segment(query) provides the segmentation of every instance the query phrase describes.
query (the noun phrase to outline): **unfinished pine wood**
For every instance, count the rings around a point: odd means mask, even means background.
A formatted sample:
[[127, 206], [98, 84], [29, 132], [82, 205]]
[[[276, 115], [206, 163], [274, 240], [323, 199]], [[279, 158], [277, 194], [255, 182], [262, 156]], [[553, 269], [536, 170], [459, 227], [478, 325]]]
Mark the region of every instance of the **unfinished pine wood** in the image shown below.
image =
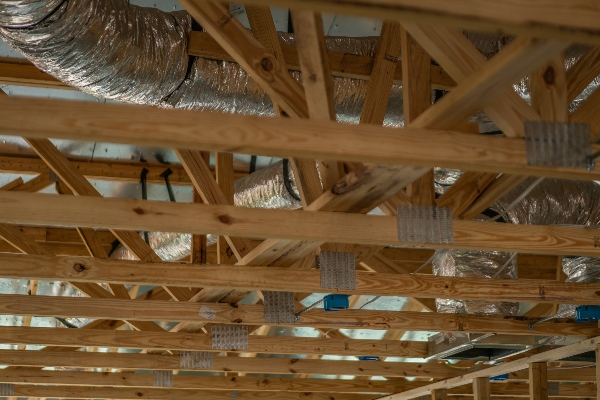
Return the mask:
[[290, 115], [304, 117], [308, 115], [306, 100], [302, 88], [288, 73], [284, 63], [279, 61], [257, 41], [223, 5], [215, 1], [183, 0], [182, 4], [186, 9], [211, 35], [270, 96]]
[[473, 380], [473, 390], [474, 400], [490, 400], [491, 392], [491, 388], [490, 381], [488, 377], [478, 377]]
[[547, 363], [543, 362], [537, 363], [531, 363], [529, 366], [529, 386], [530, 400], [548, 400], [547, 373]]
[[[231, 393], [227, 391], [211, 391], [168, 388], [120, 388], [76, 386], [24, 385], [16, 385], [15, 394], [22, 397], [36, 398], [85, 399], [93, 399], [102, 398], [120, 400], [136, 400], [141, 398], [153, 400], [192, 400], [200, 398], [207, 400], [231, 400]], [[235, 396], [239, 399], [246, 400], [267, 399], [299, 400], [307, 398], [304, 393], [282, 392], [257, 392], [235, 391]], [[333, 399], [340, 400], [370, 400], [374, 395], [356, 394], [313, 393], [310, 398], [316, 400], [329, 400]]]
[[447, 400], [448, 398], [448, 391], [443, 389], [439, 389], [435, 390], [432, 390], [431, 393], [431, 400]]
[[600, 74], [600, 47], [594, 46], [587, 51], [566, 73], [567, 89], [567, 102], [569, 103], [573, 101], [590, 83], [594, 79]]
[[[287, 392], [320, 393], [389, 393], [420, 385], [419, 383], [401, 383], [382, 381], [358, 381], [334, 379], [308, 379], [236, 377], [236, 379], [220, 376], [194, 376], [179, 374], [173, 376], [173, 389], [197, 389], [196, 394], [203, 398], [203, 394], [208, 390], [216, 391], [221, 389], [226, 394], [233, 390], [256, 392]], [[153, 374], [124, 372], [106, 373], [75, 371], [34, 371], [4, 370], [0, 373], [0, 382], [6, 383], [52, 385], [66, 386], [71, 385], [80, 386], [83, 382], [86, 386], [95, 387], [115, 387], [154, 388], [154, 381]]]
[[[328, 51], [327, 56], [330, 61], [330, 67], [331, 71], [334, 76], [344, 77], [364, 80], [368, 80], [372, 74], [374, 61], [373, 57], [341, 52]], [[198, 32], [192, 31], [189, 37], [188, 54], [205, 58], [235, 62], [235, 61], [215, 40], [211, 38], [209, 34], [204, 32]], [[436, 89], [448, 90], [455, 86], [455, 82], [441, 67], [431, 64], [430, 67], [432, 87]], [[283, 55], [289, 70], [301, 71], [298, 52], [296, 46], [280, 43]], [[402, 69], [401, 62], [398, 60], [394, 74], [394, 83], [398, 84], [402, 84]]]
[[598, 106], [600, 99], [600, 90], [596, 90], [585, 99], [571, 115], [570, 120], [572, 122], [578, 122], [589, 123], [592, 134], [592, 138], [594, 137], [594, 133], [598, 132], [600, 129], [600, 114], [598, 111]]
[[214, 356], [214, 366], [208, 369], [186, 368], [180, 367], [180, 355], [162, 355], [110, 353], [35, 351], [22, 351], [0, 350], [0, 359], [4, 365], [27, 366], [47, 366], [85, 368], [116, 368], [124, 370], [179, 370], [192, 371], [197, 370], [222, 372], [226, 371], [279, 374], [302, 373], [324, 375], [334, 374], [364, 376], [380, 375], [395, 377], [423, 377], [427, 378], [458, 377], [461, 372], [442, 364], [428, 363], [342, 361], [301, 359], [289, 358], [254, 358]]
[[[426, 111], [431, 105], [431, 97], [430, 70], [431, 58], [419, 44], [407, 33], [405, 29], [401, 29], [402, 47], [403, 83], [403, 97], [404, 123], [408, 125], [414, 122], [420, 114]], [[425, 206], [435, 206], [434, 176], [432, 168], [408, 187], [407, 192], [411, 197], [411, 204]]]
[[532, 3], [517, 3], [505, 0], [494, 2], [487, 0], [474, 0], [464, 1], [457, 5], [443, 1], [431, 0], [426, 1], [410, 0], [328, 0], [324, 1], [310, 0], [249, 0], [249, 4], [268, 4], [274, 6], [309, 9], [316, 11], [346, 14], [352, 14], [380, 19], [388, 19], [421, 23], [425, 22], [438, 25], [496, 33], [500, 31], [518, 35], [555, 38], [600, 45], [600, 30], [596, 22], [600, 16], [600, 11], [592, 0], [574, 3], [559, 3], [549, 0], [543, 0]]
[[[597, 367], [596, 370], [596, 383], [597, 389], [596, 398], [600, 398], [600, 383], [599, 385], [600, 379], [600, 368]], [[595, 350], [596, 360], [600, 359], [600, 346], [598, 343], [595, 348]]]
[[597, 337], [570, 345], [561, 347], [537, 354], [512, 361], [486, 369], [465, 374], [457, 378], [452, 378], [425, 386], [421, 388], [407, 391], [394, 395], [383, 397], [382, 400], [388, 400], [411, 399], [420, 396], [429, 394], [431, 390], [450, 388], [457, 387], [472, 382], [477, 378], [489, 377], [521, 370], [526, 369], [530, 363], [541, 362], [546, 362], [561, 359], [595, 349], [600, 342], [600, 337]]
[[[276, 325], [278, 324], [264, 322], [264, 311], [262, 306], [254, 305], [174, 302], [157, 300], [149, 302], [111, 298], [56, 298], [44, 296], [0, 295], [0, 313], [4, 315], [22, 315], [55, 316], [81, 318], [152, 321], [172, 321], [220, 324]], [[523, 335], [561, 335], [585, 337], [592, 337], [600, 333], [596, 323], [578, 323], [558, 321], [537, 324], [534, 330], [529, 329], [528, 319], [515, 319], [483, 316], [376, 310], [347, 310], [329, 313], [321, 309], [314, 309], [302, 315], [296, 323], [277, 325], [303, 326], [318, 328], [372, 329], [449, 331], [454, 332], [503, 333]], [[213, 311], [208, 312], [212, 318], [207, 318], [201, 313], [208, 308]]]
[[[164, 184], [164, 178], [159, 176], [166, 170], [165, 165], [159, 165], [152, 163], [127, 163], [115, 161], [108, 162], [94, 161], [84, 161], [69, 159], [71, 165], [81, 173], [88, 179], [138, 183], [139, 182], [141, 170], [145, 168], [149, 171], [147, 175], [147, 183]], [[28, 158], [12, 156], [0, 156], [0, 171], [11, 173], [28, 175], [37, 174], [48, 171], [48, 167], [43, 160], [36, 158]], [[179, 165], [170, 164], [169, 167], [174, 173], [170, 176], [170, 181], [173, 186], [190, 186], [191, 182], [185, 170]], [[248, 175], [248, 169], [244, 166], [236, 164], [234, 167], [234, 176], [236, 180]], [[212, 166], [210, 169], [213, 176], [216, 174]]]
[[[193, 287], [210, 287], [249, 290], [290, 291], [311, 293], [320, 291], [320, 271], [309, 270], [252, 266], [173, 264], [166, 266], [154, 263], [144, 263], [119, 260], [101, 260], [82, 257], [50, 257], [46, 255], [31, 256], [0, 254], [0, 276], [16, 279], [66, 280], [76, 282], [129, 284], [138, 285]], [[403, 295], [411, 297], [506, 301], [522, 301], [538, 303], [600, 304], [598, 293], [600, 286], [594, 283], [562, 282], [551, 280], [496, 280], [492, 282], [482, 278], [463, 278], [408, 274], [406, 270], [391, 270], [391, 273], [379, 273], [357, 272], [357, 287], [352, 290], [338, 289], [340, 293], [363, 295], [375, 295], [392, 296], [397, 294], [397, 288], [402, 287]], [[373, 258], [382, 258], [379, 254]]]
[[[224, 194], [228, 204], [234, 204], [234, 186], [233, 153], [215, 153], [215, 162], [216, 178], [217, 184]], [[219, 237], [217, 244], [217, 262], [220, 264], [226, 264], [232, 262], [232, 257], [231, 256], [233, 253], [224, 237]]]
[[1, 191], [9, 191], [18, 186], [22, 185], [24, 182], [22, 178], [20, 177], [17, 178], [1, 187], [0, 188]]
[[[202, 351], [221, 352], [212, 348], [210, 334], [173, 332], [119, 330], [115, 332], [95, 329], [76, 329], [66, 330], [58, 328], [0, 327], [0, 343], [71, 347], [78, 348], [91, 346], [117, 348], [163, 350]], [[303, 354], [314, 355], [327, 354], [351, 356], [362, 355], [381, 355], [401, 357], [425, 358], [427, 353], [427, 342], [389, 340], [361, 340], [329, 338], [315, 338], [280, 336], [270, 336], [250, 335], [247, 352], [274, 354]], [[242, 350], [231, 350], [236, 353]]]
[[[301, 212], [290, 210], [247, 209], [233, 206], [160, 202], [126, 199], [113, 199], [82, 196], [78, 197], [0, 192], [0, 222], [55, 226], [106, 227], [113, 229], [131, 229], [204, 234], [208, 233], [252, 237], [272, 237], [317, 243], [322, 242], [331, 242], [387, 246], [400, 244], [397, 240], [397, 222], [395, 217], [379, 216], [321, 211]], [[418, 247], [494, 250], [534, 254], [575, 255], [599, 256], [600, 250], [596, 245], [600, 229], [586, 227], [519, 225], [466, 221], [454, 221], [454, 244], [423, 244]], [[89, 209], [102, 210], [102, 213], [88, 213]], [[44, 210], [39, 209], [39, 204], [45, 204]], [[192, 227], [189, 223], [190, 219], [196, 221]], [[402, 243], [408, 247], [412, 244]]]
[[53, 184], [49, 179], [49, 175], [47, 171], [41, 173], [37, 176], [32, 179], [28, 180], [28, 181], [15, 186], [10, 189], [11, 191], [22, 192], [37, 192], [41, 191], [45, 189]]
[[[599, 179], [600, 173], [595, 171], [527, 166], [524, 142], [520, 140], [459, 133], [405, 128], [401, 130], [381, 127], [341, 124], [327, 121], [289, 120], [284, 124], [275, 119], [181, 110], [162, 110], [146, 107], [78, 102], [69, 102], [11, 98], [1, 98], [0, 116], [3, 121], [0, 133], [5, 134], [107, 142], [237, 152], [249, 154], [293, 156], [312, 158], [338, 158], [342, 152], [345, 159], [380, 164], [397, 164], [399, 160], [408, 165], [433, 166], [492, 172], [504, 172], [572, 179]], [[79, 122], [76, 127], [71, 123], [72, 111], [78, 116]]]
[[[547, 371], [547, 380], [550, 382], [596, 382], [596, 368], [592, 367], [588, 368], [579, 368], [575, 369], [569, 368], [565, 368], [551, 369]], [[525, 369], [523, 370], [509, 373], [509, 381], [529, 381], [529, 371]]]

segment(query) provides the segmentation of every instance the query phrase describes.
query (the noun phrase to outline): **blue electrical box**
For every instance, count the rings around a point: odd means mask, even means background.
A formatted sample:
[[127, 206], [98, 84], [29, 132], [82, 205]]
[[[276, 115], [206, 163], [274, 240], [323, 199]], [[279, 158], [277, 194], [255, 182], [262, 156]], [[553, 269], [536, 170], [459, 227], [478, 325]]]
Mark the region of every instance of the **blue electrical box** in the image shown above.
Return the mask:
[[508, 380], [509, 377], [508, 372], [507, 374], [497, 375], [499, 376], [490, 377], [490, 381], [503, 381]]
[[335, 311], [344, 310], [349, 308], [349, 302], [348, 295], [336, 294], [330, 294], [324, 297], [324, 311]]
[[377, 356], [357, 356], [358, 360], [363, 361], [378, 361], [379, 359], [379, 357]]
[[575, 322], [595, 322], [600, 320], [600, 306], [596, 305], [585, 305], [583, 306], [578, 306], [576, 309]]

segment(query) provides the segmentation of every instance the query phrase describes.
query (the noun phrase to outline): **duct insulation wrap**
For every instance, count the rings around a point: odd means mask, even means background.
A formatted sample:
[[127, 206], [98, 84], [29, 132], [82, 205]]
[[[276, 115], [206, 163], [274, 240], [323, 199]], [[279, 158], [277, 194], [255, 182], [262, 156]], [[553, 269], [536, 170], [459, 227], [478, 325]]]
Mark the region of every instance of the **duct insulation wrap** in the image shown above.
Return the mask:
[[[435, 251], [433, 262], [433, 274], [437, 276], [443, 276], [477, 278], [517, 279], [517, 266], [516, 259], [512, 253], [498, 252], [452, 250], [444, 249]], [[495, 302], [472, 300], [436, 299], [437, 312], [446, 313], [457, 313], [514, 316], [519, 314], [519, 303], [507, 302]]]
[[[564, 257], [562, 268], [567, 277], [566, 282], [600, 283], [600, 258], [588, 257]], [[558, 309], [558, 313], [568, 313], [567, 315], [574, 316], [577, 305], [567, 304], [561, 304]]]
[[[291, 168], [286, 162], [280, 161], [265, 168], [257, 171], [235, 182], [234, 205], [243, 207], [260, 208], [296, 209], [301, 208], [301, 202], [295, 199], [299, 196]], [[149, 232], [149, 244], [163, 261], [177, 261], [189, 256], [191, 249], [191, 235], [180, 233]], [[112, 254], [110, 258], [133, 260], [138, 260], [129, 250], [122, 246]], [[207, 245], [212, 245], [216, 243], [216, 236], [207, 234]], [[284, 173], [284, 167], [289, 170]], [[288, 184], [284, 183], [287, 178]]]

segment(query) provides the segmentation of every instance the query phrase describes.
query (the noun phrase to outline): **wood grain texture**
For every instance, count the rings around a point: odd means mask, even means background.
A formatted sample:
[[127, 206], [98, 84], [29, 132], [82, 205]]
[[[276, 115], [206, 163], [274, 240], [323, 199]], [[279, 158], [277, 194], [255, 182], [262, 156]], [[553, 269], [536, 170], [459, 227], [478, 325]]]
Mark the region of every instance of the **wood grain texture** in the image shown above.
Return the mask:
[[224, 6], [216, 1], [182, 0], [182, 4], [195, 20], [199, 22], [211, 35], [269, 95], [290, 116], [304, 117], [308, 115], [306, 100], [302, 87], [289, 75], [285, 63], [276, 59], [274, 55], [258, 42]]
[[[56, 328], [0, 327], [0, 343], [71, 347], [101, 347], [139, 349], [219, 352], [221, 351], [212, 349], [211, 335], [200, 333], [119, 330], [114, 332], [96, 329], [77, 329], [67, 330]], [[272, 354], [300, 354], [317, 355], [326, 354], [352, 356], [361, 355], [374, 355], [402, 357], [425, 358], [427, 353], [427, 342], [389, 340], [361, 340], [329, 338], [317, 338], [249, 335], [248, 350], [230, 350], [234, 352], [250, 352]]]
[[[6, 254], [0, 254], [0, 276], [15, 279], [65, 280], [76, 282], [131, 284], [162, 286], [231, 288], [229, 289], [307, 292], [320, 292], [320, 271], [309, 270], [252, 266], [173, 264], [166, 266], [161, 264], [74, 257], [27, 256]], [[491, 280], [482, 278], [467, 278], [445, 277], [421, 274], [416, 275], [391, 267], [388, 273], [357, 272], [356, 289], [350, 290], [339, 289], [340, 293], [360, 295], [373, 295], [392, 296], [397, 294], [397, 288], [402, 286], [403, 294], [410, 297], [506, 301], [521, 301], [539, 303], [600, 304], [599, 285], [595, 283], [563, 282], [552, 280]], [[383, 272], [390, 263], [381, 262], [376, 268]], [[377, 260], [385, 258], [378, 254], [370, 257]]]
[[572, 102], [590, 83], [594, 79], [600, 74], [600, 46], [595, 46], [587, 50], [587, 52], [566, 72], [567, 100], [568, 103]]
[[[196, 303], [161, 301], [144, 302], [135, 300], [87, 298], [56, 298], [44, 296], [0, 295], [0, 313], [4, 315], [26, 315], [102, 319], [153, 321], [172, 321], [220, 324], [273, 325], [277, 324], [264, 322], [264, 311], [262, 306], [215, 303]], [[537, 324], [534, 330], [529, 329], [528, 320], [523, 318], [507, 318], [453, 314], [373, 310], [347, 310], [329, 313], [322, 310], [314, 309], [301, 316], [299, 322], [288, 324], [278, 324], [283, 326], [304, 326], [318, 328], [371, 329], [380, 330], [416, 330], [491, 333], [502, 333], [522, 335], [561, 335], [585, 337], [597, 336], [600, 332], [596, 323], [579, 323], [556, 321]], [[207, 318], [199, 313], [203, 306], [210, 309], [215, 318]]]
[[473, 380], [473, 390], [474, 400], [490, 400], [491, 392], [491, 388], [490, 379], [487, 377], [478, 377]]
[[252, 373], [265, 373], [280, 374], [301, 373], [330, 375], [332, 374], [365, 376], [380, 375], [395, 377], [458, 377], [461, 372], [442, 364], [429, 363], [376, 362], [319, 360], [288, 358], [267, 358], [257, 359], [241, 357], [214, 357], [214, 363], [212, 368], [205, 369], [197, 368], [180, 368], [180, 355], [158, 355], [115, 353], [100, 353], [82, 352], [22, 351], [0, 350], [0, 359], [4, 365], [33, 366], [55, 366], [87, 368], [116, 368], [126, 370], [180, 370], [193, 371], [197, 370], [227, 372], [232, 371]]
[[[600, 172], [570, 169], [534, 167], [527, 166], [524, 142], [520, 140], [424, 129], [394, 129], [372, 126], [342, 124], [325, 121], [290, 120], [283, 124], [276, 119], [179, 110], [161, 110], [147, 107], [71, 102], [9, 98], [1, 98], [0, 117], [4, 120], [0, 130], [1, 134], [59, 138], [74, 140], [84, 140], [234, 152], [272, 156], [276, 155], [312, 158], [339, 158], [341, 153], [346, 160], [396, 165], [400, 159], [406, 165], [434, 167], [434, 166], [491, 172], [501, 172], [573, 179], [598, 179]], [[78, 124], [72, 124], [72, 110], [78, 117]]]
[[521, 370], [526, 369], [530, 363], [541, 362], [546, 362], [561, 359], [595, 349], [600, 342], [600, 336], [570, 345], [558, 348], [512, 361], [480, 371], [471, 372], [457, 378], [452, 378], [421, 387], [422, 388], [407, 391], [397, 394], [388, 396], [381, 398], [384, 400], [389, 400], [410, 399], [424, 395], [429, 395], [431, 390], [450, 388], [456, 387], [473, 382], [474, 379], [486, 377], [489, 381], [489, 377]]
[[530, 400], [548, 400], [548, 391], [547, 368], [547, 363], [543, 362], [541, 363], [533, 363], [529, 364], [529, 395]]
[[249, 0], [249, 4], [267, 4], [276, 6], [309, 9], [315, 11], [359, 15], [365, 17], [422, 23], [431, 23], [440, 26], [452, 26], [458, 28], [497, 33], [502, 32], [518, 35], [565, 39], [576, 42], [600, 44], [600, 29], [596, 22], [600, 16], [600, 10], [594, 1], [588, 0], [567, 3], [548, 0], [541, 0], [525, 3], [506, 0], [495, 2], [488, 0], [475, 0], [463, 1], [457, 6], [443, 0], [360, 0], [356, 1], [344, 0]]
[[[379, 216], [321, 211], [300, 212], [288, 210], [247, 209], [233, 206], [160, 202], [126, 199], [113, 199], [90, 197], [80, 197], [0, 192], [0, 222], [55, 226], [106, 227], [113, 229], [131, 229], [204, 234], [208, 233], [252, 237], [272, 237], [312, 242], [331, 242], [386, 246], [399, 244], [409, 247], [415, 247], [409, 243], [398, 243], [397, 238], [397, 222], [395, 217]], [[418, 247], [493, 250], [535, 254], [544, 253], [550, 255], [579, 255], [598, 256], [600, 249], [597, 244], [600, 229], [585, 227], [518, 225], [465, 221], [454, 221], [454, 244], [423, 244]], [[91, 208], [104, 212], [91, 214], [86, 211]], [[39, 210], [38, 204], [45, 204], [44, 210]], [[190, 219], [197, 221], [192, 227], [189, 223]], [[294, 230], [289, 229], [290, 223]]]
[[[330, 67], [331, 71], [334, 76], [365, 80], [369, 79], [373, 71], [374, 58], [370, 56], [360, 55], [344, 52], [328, 51], [327, 56], [330, 61]], [[205, 58], [235, 62], [235, 60], [212, 39], [208, 33], [192, 31], [189, 37], [188, 54]], [[450, 90], [455, 84], [454, 80], [440, 67], [432, 64], [430, 66], [431, 80], [431, 84], [433, 88], [445, 90]], [[280, 43], [283, 55], [289, 70], [297, 71], [301, 70], [299, 59], [298, 51], [295, 46], [284, 43]], [[401, 62], [398, 60], [394, 74], [394, 84], [402, 84], [402, 69]]]
[[20, 177], [17, 178], [0, 187], [0, 191], [9, 191], [18, 186], [22, 185], [24, 182], [22, 178]]

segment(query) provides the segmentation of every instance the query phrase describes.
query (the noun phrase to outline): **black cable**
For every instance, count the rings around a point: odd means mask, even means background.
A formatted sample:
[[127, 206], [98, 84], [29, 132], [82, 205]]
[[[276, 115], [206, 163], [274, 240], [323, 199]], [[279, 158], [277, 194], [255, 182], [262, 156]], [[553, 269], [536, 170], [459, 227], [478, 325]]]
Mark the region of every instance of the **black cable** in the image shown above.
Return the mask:
[[256, 170], [257, 156], [252, 154], [250, 162], [249, 171], [250, 174], [255, 172]]
[[283, 172], [284, 184], [287, 190], [291, 197], [298, 201], [301, 201], [301, 199], [296, 193], [292, 187], [291, 183], [291, 179], [289, 173], [289, 160], [287, 159], [283, 159]]
[[56, 317], [54, 318], [64, 325], [68, 328], [78, 329], [78, 327], [72, 324], [65, 319], [64, 318]]

